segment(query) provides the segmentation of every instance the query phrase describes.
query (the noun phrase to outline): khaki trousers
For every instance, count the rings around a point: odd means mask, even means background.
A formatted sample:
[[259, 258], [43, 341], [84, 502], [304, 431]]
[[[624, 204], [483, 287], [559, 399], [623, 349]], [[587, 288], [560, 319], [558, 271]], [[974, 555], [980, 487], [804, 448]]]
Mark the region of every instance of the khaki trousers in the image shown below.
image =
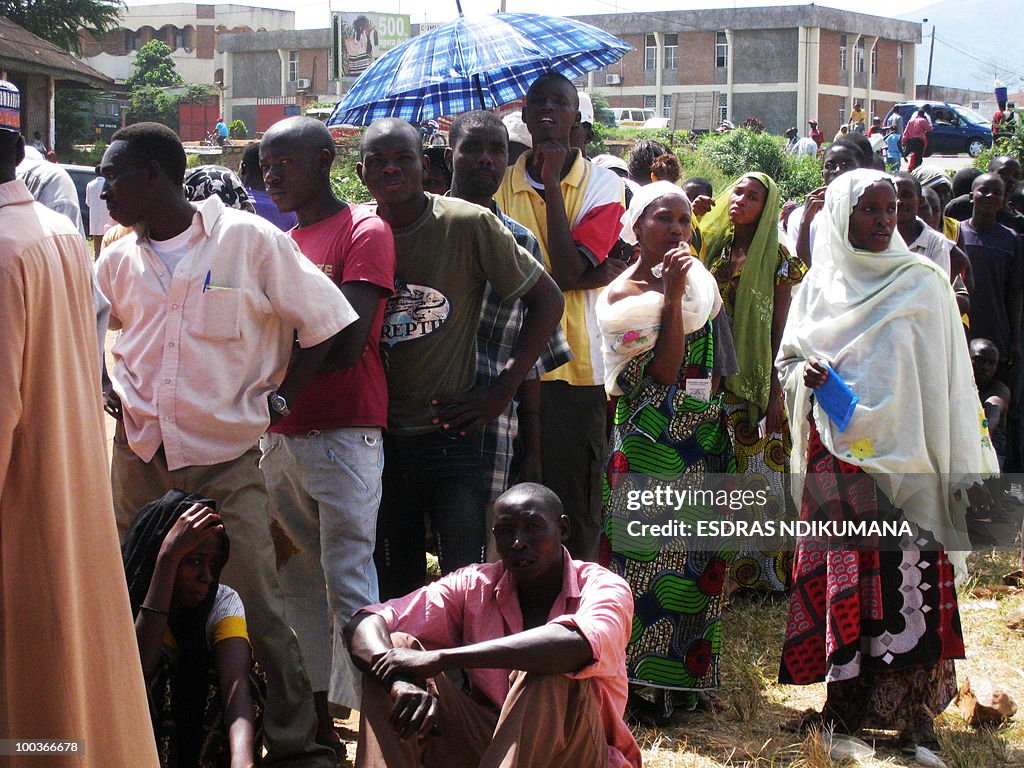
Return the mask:
[[[448, 676], [442, 674], [435, 680], [438, 696], [437, 734], [420, 741], [414, 736], [405, 742], [400, 741], [389, 720], [393, 704], [387, 689], [368, 673], [363, 676], [362, 695], [356, 768], [542, 768], [607, 768], [607, 743], [589, 681], [571, 679], [563, 675], [546, 675], [512, 671], [511, 689], [499, 713], [478, 703], [453, 685]], [[416, 638], [396, 632], [392, 637], [394, 647], [423, 649]]]
[[115, 512], [122, 539], [140, 508], [173, 488], [200, 493], [216, 501], [230, 544], [230, 558], [222, 573], [222, 582], [238, 591], [243, 602], [254, 656], [268, 676], [265, 721], [265, 739], [268, 752], [264, 766], [289, 765], [298, 768], [334, 768], [335, 753], [314, 741], [317, 722], [310, 685], [304, 670], [295, 635], [285, 620], [284, 602], [276, 571], [274, 550], [270, 535], [266, 486], [258, 465], [260, 452], [256, 446], [235, 460], [208, 466], [195, 466], [169, 471], [162, 448], [149, 463], [143, 462], [128, 446], [121, 423], [117, 425], [111, 472]]

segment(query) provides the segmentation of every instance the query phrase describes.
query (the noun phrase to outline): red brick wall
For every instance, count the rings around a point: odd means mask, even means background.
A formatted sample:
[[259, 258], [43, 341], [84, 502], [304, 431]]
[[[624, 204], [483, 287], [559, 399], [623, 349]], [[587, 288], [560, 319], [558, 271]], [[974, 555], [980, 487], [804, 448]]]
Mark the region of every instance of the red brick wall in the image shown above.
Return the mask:
[[[898, 75], [897, 49], [898, 43], [892, 40], [880, 39], [877, 44], [877, 73], [875, 77], [875, 89], [898, 92], [901, 90]], [[905, 44], [905, 51], [908, 49]]]
[[321, 92], [325, 90], [328, 79], [328, 49], [303, 49], [299, 51], [298, 77], [311, 79], [313, 92]]
[[[840, 71], [840, 33], [821, 28], [819, 46], [819, 83], [823, 85], [847, 85], [848, 71], [844, 72]], [[853, 56], [852, 47], [848, 47], [848, 66], [852, 66]], [[852, 37], [848, 35], [848, 40], [852, 41]]]
[[[826, 142], [830, 142], [835, 134], [839, 129], [839, 113], [842, 97], [824, 94], [818, 96], [818, 111], [819, 129], [824, 133]], [[849, 116], [849, 112], [851, 105], [847, 104], [847, 119]]]
[[198, 25], [196, 29], [195, 39], [196, 55], [197, 59], [212, 59], [214, 54], [215, 44], [215, 34], [213, 25]]
[[715, 60], [716, 32], [710, 32], [679, 33], [678, 64], [678, 85], [697, 85], [714, 83], [715, 71]]
[[[620, 61], [619, 65], [613, 65], [608, 68], [608, 72], [618, 72], [617, 66], [622, 66], [622, 85], [631, 86], [644, 85], [644, 61], [645, 35], [640, 35], [626, 35], [621, 37], [624, 41], [633, 46], [635, 50], [627, 52]], [[623, 104], [622, 106], [632, 106]]]

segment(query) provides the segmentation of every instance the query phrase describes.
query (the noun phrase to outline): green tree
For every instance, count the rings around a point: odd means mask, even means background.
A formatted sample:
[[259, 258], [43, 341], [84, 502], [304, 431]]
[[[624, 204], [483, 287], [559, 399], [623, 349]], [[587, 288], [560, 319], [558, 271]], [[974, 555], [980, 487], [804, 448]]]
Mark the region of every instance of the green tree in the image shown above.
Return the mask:
[[171, 50], [165, 43], [154, 39], [144, 44], [139, 50], [135, 59], [132, 72], [126, 80], [126, 86], [133, 89], [143, 86], [155, 86], [162, 87], [175, 86], [183, 84], [183, 80], [176, 70], [174, 62], [171, 56]]
[[160, 87], [145, 85], [133, 89], [127, 119], [129, 123], [134, 123], [147, 121], [158, 122], [176, 130], [178, 126], [177, 105], [177, 98], [166, 93]]
[[86, 29], [98, 38], [118, 26], [125, 6], [121, 0], [0, 0], [0, 15], [21, 26], [36, 35], [68, 51], [80, 53], [78, 33], [80, 29]]
[[178, 103], [183, 104], [189, 104], [206, 103], [211, 97], [215, 97], [218, 92], [216, 87], [212, 85], [190, 83], [185, 86], [185, 90], [177, 99]]
[[58, 153], [67, 153], [75, 143], [92, 143], [95, 139], [91, 115], [93, 111], [95, 98], [92, 91], [73, 89], [60, 89], [55, 92], [54, 103], [55, 108], [56, 148]]

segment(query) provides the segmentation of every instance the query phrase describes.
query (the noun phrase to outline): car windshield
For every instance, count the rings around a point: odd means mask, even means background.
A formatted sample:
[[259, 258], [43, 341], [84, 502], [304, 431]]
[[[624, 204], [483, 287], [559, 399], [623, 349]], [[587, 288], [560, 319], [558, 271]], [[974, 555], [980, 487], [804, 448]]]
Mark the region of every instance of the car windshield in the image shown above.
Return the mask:
[[989, 121], [973, 110], [960, 106], [953, 106], [953, 108], [960, 117], [968, 122], [985, 127], [989, 126]]

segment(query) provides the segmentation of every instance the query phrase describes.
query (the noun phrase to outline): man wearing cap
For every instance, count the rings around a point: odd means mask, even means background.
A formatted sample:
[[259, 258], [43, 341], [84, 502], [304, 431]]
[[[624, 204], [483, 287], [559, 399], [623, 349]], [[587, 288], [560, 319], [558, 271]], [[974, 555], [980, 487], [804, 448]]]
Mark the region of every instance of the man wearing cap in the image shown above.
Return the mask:
[[[147, 702], [115, 527], [109, 482], [94, 330], [91, 263], [85, 242], [66, 218], [37, 203], [14, 169], [24, 156], [24, 141], [20, 134], [20, 95], [14, 85], [0, 80], [0, 336], [0, 382], [5, 396], [0, 401], [0, 554], [4, 577], [0, 603], [0, 698], [0, 740], [42, 736], [78, 741], [84, 748], [73, 760], [76, 767], [134, 765], [156, 768], [158, 761], [151, 730], [140, 724], [139, 713], [147, 712]], [[4, 764], [19, 767], [37, 763], [38, 757], [7, 757]]]
[[219, 116], [214, 130], [216, 131], [218, 144], [222, 146], [226, 143], [229, 135], [229, 130], [222, 117]]
[[575, 125], [570, 133], [570, 146], [574, 148], [579, 149], [584, 158], [588, 159], [586, 145], [593, 140], [595, 135], [593, 130], [594, 114], [593, 104], [590, 95], [585, 92], [578, 91], [580, 119], [579, 123]]
[[810, 128], [809, 129], [808, 138], [812, 139], [819, 148], [824, 141], [824, 133], [819, 129], [817, 120], [815, 119], [808, 120]]

